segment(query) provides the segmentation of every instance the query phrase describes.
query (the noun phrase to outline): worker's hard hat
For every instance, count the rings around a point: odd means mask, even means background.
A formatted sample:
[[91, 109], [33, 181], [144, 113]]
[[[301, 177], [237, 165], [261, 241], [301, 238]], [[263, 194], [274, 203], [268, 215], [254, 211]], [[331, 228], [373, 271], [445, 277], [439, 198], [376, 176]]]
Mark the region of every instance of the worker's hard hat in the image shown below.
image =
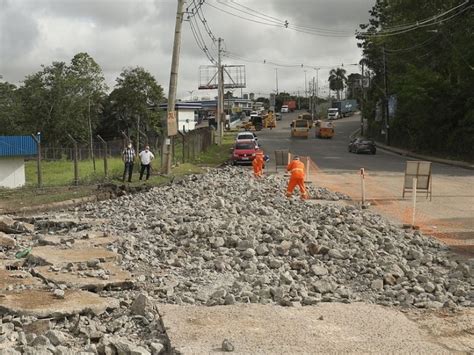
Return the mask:
[[300, 159], [299, 156], [297, 156], [297, 155], [293, 157], [293, 160], [299, 160]]

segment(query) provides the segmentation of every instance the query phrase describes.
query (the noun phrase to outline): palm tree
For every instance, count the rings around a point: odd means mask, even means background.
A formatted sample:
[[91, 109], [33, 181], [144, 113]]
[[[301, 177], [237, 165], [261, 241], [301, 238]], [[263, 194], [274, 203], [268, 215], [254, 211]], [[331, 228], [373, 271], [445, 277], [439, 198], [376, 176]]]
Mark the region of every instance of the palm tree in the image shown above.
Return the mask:
[[336, 91], [337, 95], [337, 99], [340, 100], [340, 93], [344, 88], [347, 81], [347, 77], [345, 76], [346, 72], [346, 70], [342, 68], [339, 68], [335, 69], [331, 69], [328, 81], [329, 81], [329, 86], [330, 90]]

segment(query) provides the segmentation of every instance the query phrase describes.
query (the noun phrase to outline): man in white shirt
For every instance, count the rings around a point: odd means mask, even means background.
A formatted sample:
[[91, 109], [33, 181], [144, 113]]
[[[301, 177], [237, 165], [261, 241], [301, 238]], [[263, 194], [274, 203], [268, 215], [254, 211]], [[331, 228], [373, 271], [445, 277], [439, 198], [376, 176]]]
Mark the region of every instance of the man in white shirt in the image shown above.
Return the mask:
[[143, 175], [146, 169], [146, 180], [148, 180], [150, 175], [151, 162], [154, 158], [154, 157], [153, 153], [149, 150], [149, 146], [147, 145], [144, 150], [139, 153], [139, 155], [141, 162], [141, 167], [139, 180], [142, 180]]

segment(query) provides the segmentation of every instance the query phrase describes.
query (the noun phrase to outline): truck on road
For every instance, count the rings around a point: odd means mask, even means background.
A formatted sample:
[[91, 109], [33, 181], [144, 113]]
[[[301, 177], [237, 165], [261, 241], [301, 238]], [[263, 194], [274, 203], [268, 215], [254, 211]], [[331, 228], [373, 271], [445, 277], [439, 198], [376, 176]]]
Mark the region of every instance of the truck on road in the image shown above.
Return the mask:
[[345, 100], [335, 101], [331, 104], [332, 107], [328, 109], [328, 119], [332, 120], [352, 115], [357, 109], [357, 101], [353, 99], [349, 100]]
[[297, 100], [288, 100], [283, 102], [283, 106], [287, 106], [289, 111], [292, 112], [294, 112], [297, 106], [296, 101]]

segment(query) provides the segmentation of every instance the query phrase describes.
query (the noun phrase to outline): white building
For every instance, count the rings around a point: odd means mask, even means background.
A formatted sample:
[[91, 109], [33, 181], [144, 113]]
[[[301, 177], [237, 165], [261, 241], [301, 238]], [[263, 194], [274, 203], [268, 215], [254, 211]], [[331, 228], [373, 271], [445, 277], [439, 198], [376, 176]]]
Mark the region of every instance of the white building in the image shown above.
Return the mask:
[[31, 136], [0, 136], [0, 187], [7, 188], [17, 188], [25, 185], [25, 156], [32, 156], [37, 154], [37, 148], [36, 143]]
[[[186, 103], [188, 102], [177, 102], [175, 106], [176, 114], [178, 122], [178, 129], [180, 132], [194, 130], [196, 126], [198, 118], [198, 111], [202, 109], [202, 104], [195, 102]], [[168, 105], [163, 104], [159, 106], [165, 110]]]

